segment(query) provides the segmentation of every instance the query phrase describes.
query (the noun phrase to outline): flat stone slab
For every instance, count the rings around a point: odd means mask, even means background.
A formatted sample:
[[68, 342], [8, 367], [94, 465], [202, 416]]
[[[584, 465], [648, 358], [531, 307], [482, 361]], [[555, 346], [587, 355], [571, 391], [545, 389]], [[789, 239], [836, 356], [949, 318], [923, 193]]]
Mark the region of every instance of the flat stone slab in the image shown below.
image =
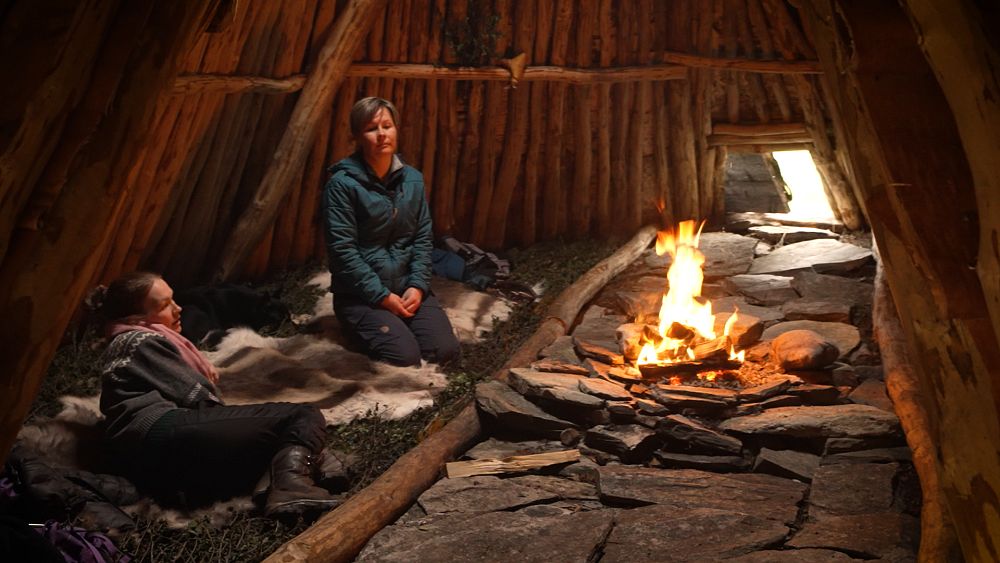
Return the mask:
[[707, 411], [718, 411], [728, 407], [733, 403], [717, 399], [687, 395], [676, 393], [671, 393], [657, 388], [650, 391], [651, 395], [654, 400], [664, 406], [674, 411], [679, 411], [685, 409], [689, 409]]
[[824, 516], [807, 521], [802, 528], [786, 545], [797, 548], [815, 548], [840, 550], [858, 554], [867, 559], [881, 559], [887, 561], [914, 561], [919, 535], [919, 521], [910, 515], [893, 512], [882, 513], [838, 516]]
[[727, 455], [702, 455], [660, 451], [653, 452], [655, 457], [663, 467], [673, 469], [694, 469], [715, 472], [723, 472], [744, 471], [750, 466], [749, 462], [741, 456]]
[[820, 462], [824, 465], [830, 464], [855, 463], [886, 463], [906, 461], [912, 461], [912, 453], [909, 447], [905, 446], [897, 446], [899, 447], [879, 448], [825, 455]]
[[619, 325], [616, 325], [610, 334], [612, 340], [604, 339], [599, 341], [591, 340], [587, 338], [574, 336], [573, 340], [575, 351], [579, 356], [594, 359], [601, 362], [613, 365], [624, 365], [624, 357], [619, 351], [618, 344], [615, 338], [615, 331]]
[[521, 484], [509, 479], [503, 479], [493, 476], [475, 476], [440, 480], [418, 498], [418, 502], [428, 515], [447, 513], [460, 513], [471, 514], [513, 509], [545, 501], [556, 500], [560, 498], [557, 494]]
[[615, 455], [627, 463], [640, 463], [648, 459], [661, 442], [654, 431], [641, 425], [629, 424], [615, 425], [600, 426], [589, 429], [586, 433], [584, 443], [588, 446]]
[[764, 225], [749, 227], [749, 236], [762, 240], [771, 244], [777, 244], [781, 243], [787, 245], [810, 240], [823, 239], [836, 239], [840, 236], [827, 229], [823, 229], [800, 226], [784, 226]]
[[484, 382], [476, 386], [476, 398], [479, 408], [485, 413], [493, 417], [501, 426], [512, 430], [521, 431], [531, 435], [557, 439], [563, 429], [577, 427], [572, 423], [555, 417], [547, 413], [526, 399], [507, 385], [499, 381]]
[[790, 550], [764, 550], [755, 552], [735, 558], [727, 559], [727, 563], [826, 563], [851, 562], [857, 560], [843, 553], [837, 551], [821, 549], [794, 549]]
[[465, 452], [464, 458], [473, 460], [492, 459], [501, 459], [513, 456], [565, 450], [565, 446], [559, 441], [554, 440], [550, 441], [543, 440], [512, 442], [489, 438]]
[[900, 432], [899, 419], [893, 414], [867, 405], [846, 404], [842, 405], [791, 407], [772, 408], [755, 415], [734, 418], [723, 421], [718, 428], [722, 430], [739, 434], [758, 435], [779, 435], [804, 438], [819, 438], [842, 437], [857, 438], [872, 437], [877, 438], [898, 436]]
[[471, 517], [464, 515], [422, 519], [386, 527], [371, 539], [355, 561], [369, 563], [439, 563], [445, 561], [507, 562], [511, 561], [545, 563], [556, 561], [587, 561], [592, 559], [613, 526], [613, 510], [574, 511], [539, 511], [534, 507], [517, 512], [494, 512]]
[[768, 255], [755, 259], [749, 270], [749, 274], [787, 274], [810, 269], [819, 273], [847, 274], [869, 263], [874, 259], [870, 250], [851, 244], [829, 239], [818, 239], [783, 246], [775, 249]]
[[868, 405], [891, 412], [895, 412], [893, 403], [888, 396], [884, 382], [873, 379], [865, 379], [849, 394], [848, 399], [855, 403]]
[[672, 442], [681, 444], [694, 451], [720, 452], [739, 456], [742, 450], [742, 442], [737, 438], [720, 433], [705, 426], [690, 418], [680, 415], [671, 415], [665, 417], [658, 422], [656, 428], [658, 434], [663, 438]]
[[901, 433], [897, 435], [866, 437], [843, 437], [829, 438], [825, 441], [823, 456], [830, 456], [836, 454], [854, 452], [860, 452], [866, 450], [900, 447], [906, 444]]
[[803, 298], [832, 301], [842, 303], [849, 303], [853, 305], [872, 305], [873, 287], [872, 283], [844, 277], [817, 273], [810, 271], [803, 271], [793, 274], [792, 286]]
[[738, 309], [741, 314], [745, 313], [755, 317], [765, 324], [771, 324], [784, 319], [784, 315], [779, 308], [766, 307], [750, 304], [745, 298], [738, 296], [730, 296], [717, 299], [712, 299], [713, 311], [717, 313], [724, 312], [731, 313]]
[[588, 358], [583, 361], [583, 365], [589, 370], [592, 376], [626, 383], [638, 383], [642, 381], [641, 373], [632, 366], [613, 366], [609, 364]]
[[531, 364], [531, 369], [542, 372], [560, 373], [582, 375], [587, 376], [591, 373], [587, 368], [578, 363], [572, 363], [564, 361], [545, 358], [541, 360], [536, 361]]
[[810, 482], [820, 463], [820, 457], [809, 453], [790, 450], [774, 450], [766, 448], [762, 448], [755, 461], [753, 468], [753, 472], [765, 473]]
[[695, 397], [722, 401], [728, 404], [734, 404], [737, 400], [737, 392], [731, 389], [682, 385], [657, 384], [655, 387], [664, 392]]
[[[617, 351], [616, 330], [619, 325], [631, 321], [626, 316], [614, 314], [601, 315], [594, 313], [585, 316], [573, 331], [572, 335], [576, 344], [582, 341], [594, 346], [602, 347], [611, 350]], [[595, 310], [594, 306], [587, 311]]]
[[759, 402], [774, 396], [782, 394], [791, 387], [792, 381], [789, 377], [772, 377], [757, 386], [744, 389], [739, 391], [737, 396], [740, 401], [746, 403]]
[[809, 320], [831, 322], [849, 323], [852, 305], [851, 303], [811, 298], [800, 298], [783, 304], [781, 310], [787, 320]]
[[787, 394], [800, 398], [804, 404], [811, 405], [831, 405], [838, 402], [840, 395], [840, 390], [833, 386], [816, 384], [803, 384], [787, 390]]
[[562, 500], [598, 500], [596, 485], [590, 483], [559, 477], [536, 475], [526, 475], [505, 479], [518, 485], [525, 486], [556, 495]]
[[846, 357], [861, 342], [859, 330], [852, 325], [844, 323], [799, 320], [782, 322], [771, 326], [765, 329], [761, 337], [761, 341], [769, 341], [775, 339], [778, 335], [795, 330], [810, 330], [817, 333], [824, 339], [834, 344], [840, 352], [840, 358]]
[[632, 394], [627, 391], [622, 384], [598, 378], [583, 378], [578, 381], [578, 388], [583, 392], [603, 399], [621, 401], [629, 401], [633, 399]]
[[849, 515], [888, 512], [892, 510], [894, 495], [894, 479], [899, 469], [898, 463], [875, 463], [871, 464], [842, 464], [822, 465], [815, 470], [809, 501], [810, 507], [809, 511], [810, 517], [822, 515]]
[[539, 354], [540, 358], [569, 363], [580, 363], [581, 359], [577, 355], [574, 348], [572, 336], [571, 335], [557, 337], [553, 343], [541, 350]]
[[[629, 563], [675, 561], [718, 561], [754, 551], [781, 541], [789, 530], [780, 522], [750, 513], [714, 508], [696, 508], [681, 510], [671, 506], [656, 505], [618, 512], [617, 521], [605, 545], [602, 563]], [[571, 561], [567, 557], [558, 561]]]
[[517, 391], [527, 397], [534, 397], [556, 401], [574, 407], [586, 409], [599, 409], [605, 406], [605, 400], [580, 391], [579, 383], [584, 377], [575, 375], [540, 372], [523, 368], [511, 368], [508, 373], [510, 385]]
[[756, 239], [728, 232], [704, 232], [700, 235], [698, 247], [705, 257], [703, 268], [705, 279], [714, 279], [746, 273], [754, 260], [754, 248], [757, 243]]
[[743, 296], [749, 303], [764, 306], [779, 305], [787, 301], [799, 298], [799, 294], [791, 286], [792, 277], [767, 274], [745, 274], [728, 277], [722, 283], [723, 287], [731, 293]]
[[720, 474], [688, 469], [673, 470], [642, 467], [610, 465], [598, 468], [599, 475], [598, 490], [603, 503], [634, 505], [658, 504], [672, 508], [680, 513], [699, 508], [707, 508], [756, 516], [786, 524], [794, 523], [798, 509], [797, 505], [805, 491], [805, 485], [791, 480], [769, 475], [749, 474]]

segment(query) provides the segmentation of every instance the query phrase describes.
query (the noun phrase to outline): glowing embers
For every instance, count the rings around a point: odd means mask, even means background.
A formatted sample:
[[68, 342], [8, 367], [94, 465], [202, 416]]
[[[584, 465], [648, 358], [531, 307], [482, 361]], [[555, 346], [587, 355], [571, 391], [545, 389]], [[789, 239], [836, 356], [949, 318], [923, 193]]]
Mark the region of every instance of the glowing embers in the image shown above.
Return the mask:
[[[672, 260], [667, 273], [668, 289], [662, 298], [658, 322], [655, 327], [646, 325], [638, 336], [639, 350], [634, 359], [636, 367], [646, 376], [665, 376], [678, 371], [696, 372], [713, 367], [735, 367], [743, 361], [743, 352], [737, 353], [729, 338], [732, 329], [738, 318], [738, 312], [734, 312], [723, 324], [721, 334], [717, 333], [716, 318], [709, 300], [701, 296], [705, 256], [697, 249], [703, 223], [696, 228], [695, 221], [683, 221], [674, 231], [662, 231], [657, 235], [656, 250], [658, 255], [669, 254]], [[699, 374], [699, 378], [711, 380], [707, 374]]]

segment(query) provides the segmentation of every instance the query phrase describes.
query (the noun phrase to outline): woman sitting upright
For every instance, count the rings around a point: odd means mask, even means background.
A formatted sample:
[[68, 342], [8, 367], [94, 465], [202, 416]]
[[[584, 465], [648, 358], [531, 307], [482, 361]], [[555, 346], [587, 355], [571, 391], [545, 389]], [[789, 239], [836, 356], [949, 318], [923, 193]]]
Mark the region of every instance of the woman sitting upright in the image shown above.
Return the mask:
[[87, 304], [104, 319], [108, 347], [104, 354], [100, 407], [106, 418], [106, 438], [111, 454], [122, 473], [155, 496], [178, 499], [191, 505], [248, 492], [269, 467], [271, 485], [264, 504], [268, 515], [331, 507], [337, 503], [326, 491], [314, 485], [312, 474], [324, 444], [325, 420], [316, 408], [308, 405], [282, 403], [225, 406], [217, 393], [218, 373], [194, 345], [180, 334], [180, 308], [173, 300], [173, 290], [156, 274], [136, 271], [92, 292]]
[[357, 147], [357, 152], [334, 165], [323, 195], [326, 240], [334, 297], [334, 310], [349, 338], [373, 358], [399, 365], [418, 365], [422, 359], [445, 363], [457, 357], [460, 349], [448, 319], [430, 288], [432, 240], [432, 226], [421, 173], [403, 162], [396, 152], [398, 115], [392, 103], [381, 98], [369, 97], [358, 101], [351, 110], [350, 125]]

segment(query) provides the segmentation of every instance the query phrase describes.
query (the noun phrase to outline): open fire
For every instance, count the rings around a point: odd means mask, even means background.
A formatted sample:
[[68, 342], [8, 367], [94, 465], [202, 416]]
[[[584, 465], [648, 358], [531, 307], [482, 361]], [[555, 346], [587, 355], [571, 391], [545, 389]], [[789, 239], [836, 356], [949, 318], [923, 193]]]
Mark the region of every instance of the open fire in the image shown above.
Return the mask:
[[[686, 367], [693, 368], [685, 371], [698, 371], [702, 366], [706, 369], [742, 363], [745, 352], [737, 352], [729, 337], [732, 328], [738, 319], [738, 311], [729, 316], [722, 328], [721, 335], [717, 334], [716, 317], [713, 312], [711, 301], [702, 296], [704, 255], [697, 247], [704, 222], [697, 226], [694, 220], [680, 222], [676, 231], [660, 231], [657, 236], [656, 251], [658, 255], [669, 254], [672, 260], [667, 273], [668, 288], [663, 296], [657, 325], [644, 327], [639, 338], [639, 350], [634, 362], [636, 367], [645, 374], [660, 372], [668, 373]], [[714, 380], [715, 372], [698, 373], [700, 379]]]

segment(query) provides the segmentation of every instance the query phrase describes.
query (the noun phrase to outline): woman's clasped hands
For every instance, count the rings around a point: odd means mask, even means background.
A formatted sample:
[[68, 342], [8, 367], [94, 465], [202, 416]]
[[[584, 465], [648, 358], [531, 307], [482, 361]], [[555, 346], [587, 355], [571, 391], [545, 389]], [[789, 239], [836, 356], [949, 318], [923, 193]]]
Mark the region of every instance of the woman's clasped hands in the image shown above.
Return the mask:
[[381, 301], [380, 306], [384, 309], [402, 318], [410, 318], [417, 312], [423, 300], [423, 293], [419, 288], [410, 287], [404, 291], [402, 297], [392, 292]]

